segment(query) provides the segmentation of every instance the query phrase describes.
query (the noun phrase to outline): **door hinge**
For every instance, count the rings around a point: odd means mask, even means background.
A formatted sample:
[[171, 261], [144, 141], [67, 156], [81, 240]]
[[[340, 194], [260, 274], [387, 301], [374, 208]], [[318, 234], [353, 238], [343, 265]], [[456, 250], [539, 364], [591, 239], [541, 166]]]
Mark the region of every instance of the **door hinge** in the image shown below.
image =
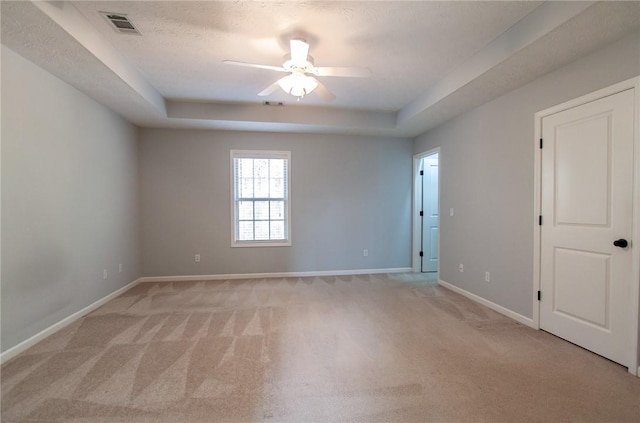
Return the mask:
[[423, 251], [420, 251], [419, 254], [420, 257], [423, 257]]
[[543, 222], [543, 218], [542, 215], [539, 215], [539, 225], [541, 226]]
[[420, 174], [421, 176], [424, 175], [424, 171], [422, 170], [420, 170]]
[[419, 215], [422, 217], [424, 215], [422, 210], [421, 212], [420, 210]]
[[541, 291], [537, 291], [537, 300], [540, 301], [541, 301]]
[[542, 149], [543, 147], [543, 140], [544, 139], [540, 138], [539, 143], [539, 148]]

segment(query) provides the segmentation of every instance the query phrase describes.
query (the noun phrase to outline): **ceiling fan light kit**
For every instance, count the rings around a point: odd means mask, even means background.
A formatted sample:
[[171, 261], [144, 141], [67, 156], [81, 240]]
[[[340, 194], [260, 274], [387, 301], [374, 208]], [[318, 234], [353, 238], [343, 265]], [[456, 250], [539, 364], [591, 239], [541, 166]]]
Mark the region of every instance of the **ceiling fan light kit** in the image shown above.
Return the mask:
[[298, 98], [299, 100], [314, 90], [318, 86], [318, 82], [315, 78], [307, 76], [302, 71], [294, 71], [292, 74], [278, 80], [278, 84], [285, 92]]
[[266, 96], [271, 94], [279, 87], [285, 92], [296, 97], [298, 101], [315, 90], [318, 95], [326, 101], [332, 101], [335, 97], [315, 76], [350, 77], [370, 77], [370, 70], [366, 68], [350, 67], [315, 67], [314, 60], [309, 54], [309, 44], [303, 39], [294, 38], [290, 40], [290, 54], [285, 56], [283, 65], [280, 67], [233, 61], [224, 59], [223, 63], [241, 66], [291, 73], [272, 84], [257, 95]]

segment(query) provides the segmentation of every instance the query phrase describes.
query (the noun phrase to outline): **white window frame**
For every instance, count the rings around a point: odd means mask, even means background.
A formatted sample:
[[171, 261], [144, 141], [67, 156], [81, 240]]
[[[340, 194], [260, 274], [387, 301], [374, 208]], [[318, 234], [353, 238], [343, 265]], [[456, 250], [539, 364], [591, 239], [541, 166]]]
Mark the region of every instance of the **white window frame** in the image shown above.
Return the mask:
[[[247, 150], [246, 150], [230, 150], [231, 210], [231, 247], [280, 247], [292, 245], [291, 238], [291, 155], [290, 151]], [[285, 197], [285, 216], [284, 220], [285, 232], [285, 239], [281, 240], [238, 240], [238, 229], [239, 223], [238, 204], [239, 200], [237, 195], [236, 184], [236, 178], [235, 159], [242, 159], [240, 158], [269, 159], [282, 159], [286, 160]]]

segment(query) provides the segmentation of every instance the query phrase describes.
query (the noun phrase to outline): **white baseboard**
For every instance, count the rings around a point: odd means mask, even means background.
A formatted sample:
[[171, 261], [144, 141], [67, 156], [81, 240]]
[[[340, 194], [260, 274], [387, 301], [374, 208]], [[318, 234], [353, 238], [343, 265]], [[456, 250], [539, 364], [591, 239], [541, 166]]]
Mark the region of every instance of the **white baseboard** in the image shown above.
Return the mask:
[[407, 272], [412, 272], [412, 268], [408, 267], [404, 268], [368, 269], [329, 271], [290, 272], [270, 273], [225, 274], [201, 275], [173, 276], [167, 276], [143, 277], [138, 280], [141, 282], [155, 282], [178, 281], [191, 281], [214, 280], [244, 279], [265, 278], [302, 277], [331, 276], [357, 275], [368, 274], [398, 273]]
[[141, 279], [138, 279], [113, 292], [65, 318], [43, 330], [24, 341], [5, 351], [0, 354], [0, 363], [4, 363], [32, 346], [69, 325], [88, 313], [98, 308], [107, 302], [125, 292], [139, 283]]
[[439, 279], [438, 284], [448, 289], [464, 296], [489, 308], [514, 320], [518, 321], [518, 322], [535, 329], [535, 325], [533, 319], [527, 317], [513, 311], [467, 291], [454, 285]]

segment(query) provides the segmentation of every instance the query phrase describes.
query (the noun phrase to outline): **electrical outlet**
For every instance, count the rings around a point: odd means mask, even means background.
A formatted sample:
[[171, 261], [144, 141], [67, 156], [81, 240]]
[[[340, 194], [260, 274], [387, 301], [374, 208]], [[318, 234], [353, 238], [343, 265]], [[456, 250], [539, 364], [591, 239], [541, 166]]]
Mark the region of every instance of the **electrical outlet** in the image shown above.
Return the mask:
[[464, 272], [464, 266], [463, 264], [459, 264], [459, 272]]
[[485, 282], [490, 282], [490, 272], [485, 272]]
[[366, 257], [368, 256], [368, 249], [364, 249], [363, 252], [363, 256]]
[[123, 269], [123, 264], [120, 263], [119, 266], [119, 273], [122, 273]]
[[454, 215], [454, 208], [450, 208], [450, 216], [453, 217]]
[[195, 254], [195, 262], [200, 262], [201, 258], [200, 254]]
[[103, 279], [105, 279], [106, 280], [108, 276], [107, 269], [104, 269], [103, 272]]

